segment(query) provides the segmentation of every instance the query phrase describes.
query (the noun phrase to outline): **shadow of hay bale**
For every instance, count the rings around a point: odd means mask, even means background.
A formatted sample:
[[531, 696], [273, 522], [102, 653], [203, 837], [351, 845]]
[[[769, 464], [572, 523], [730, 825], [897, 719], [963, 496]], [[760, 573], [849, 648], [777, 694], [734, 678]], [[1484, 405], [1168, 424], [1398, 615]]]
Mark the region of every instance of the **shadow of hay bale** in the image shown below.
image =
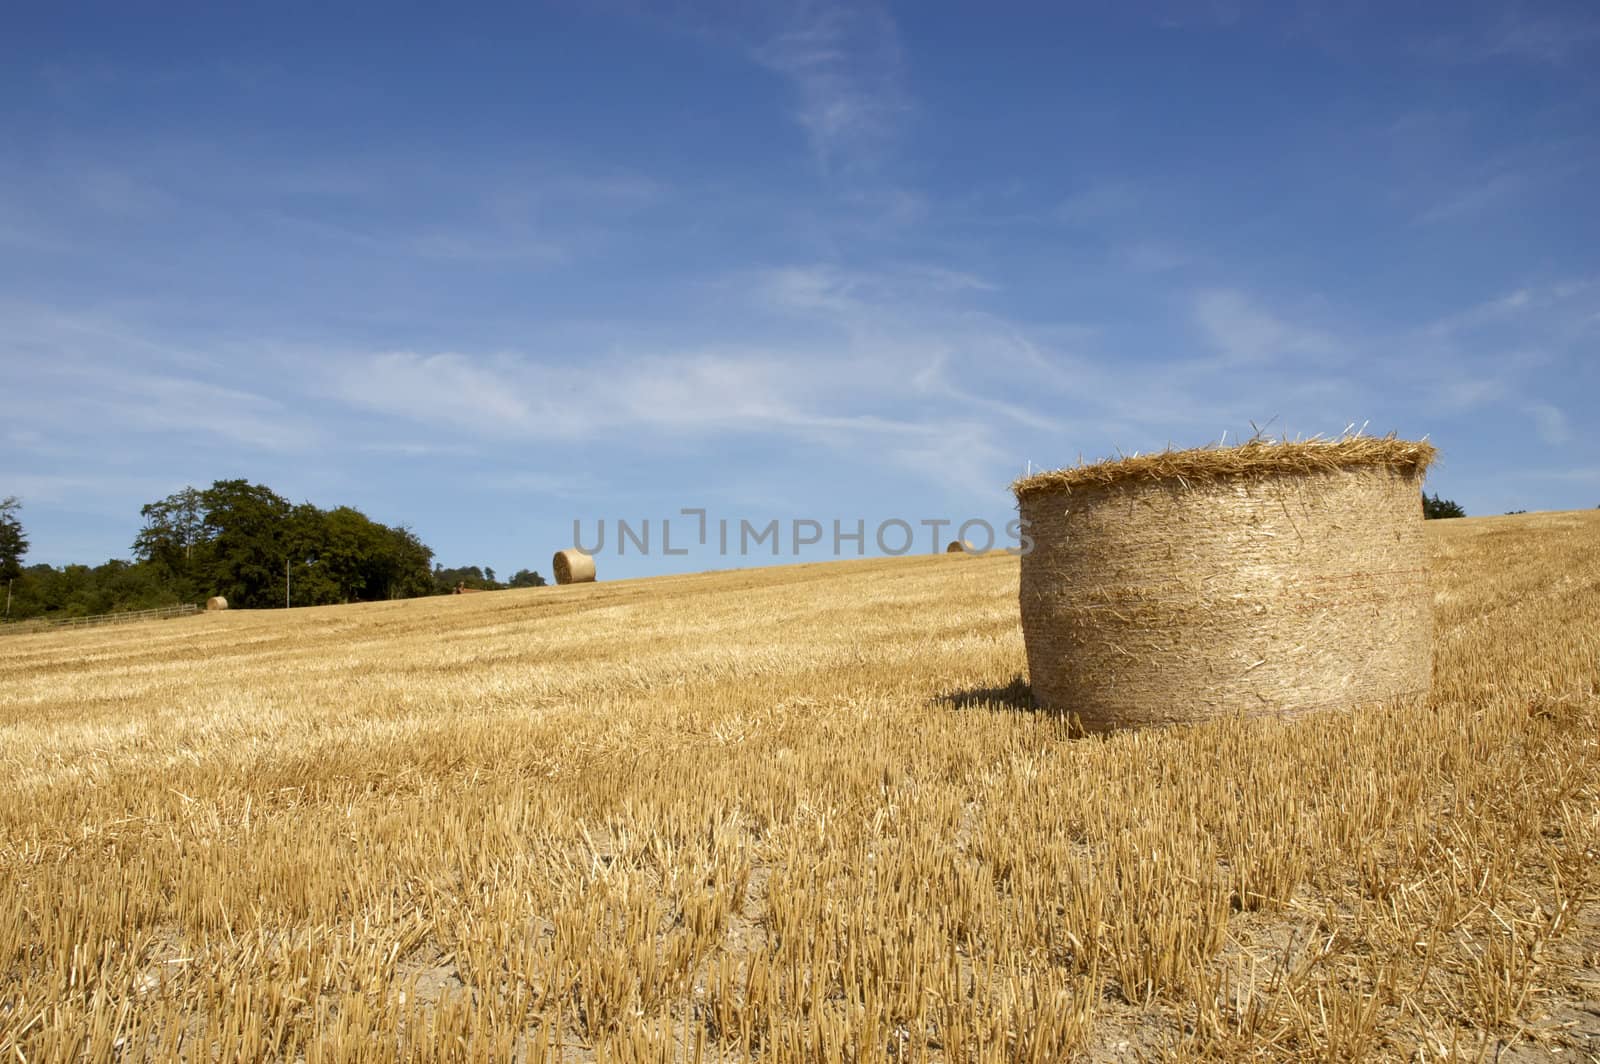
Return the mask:
[[934, 700], [938, 704], [961, 710], [979, 709], [990, 710], [998, 709], [1019, 712], [1037, 712], [1058, 714], [1035, 703], [1031, 687], [1023, 676], [1019, 674], [1003, 686], [982, 686], [941, 693]]
[[932, 700], [933, 704], [963, 711], [984, 712], [1006, 712], [1029, 715], [1041, 721], [1049, 721], [1053, 727], [1062, 729], [1056, 734], [1065, 739], [1076, 740], [1092, 737], [1093, 733], [1084, 728], [1077, 714], [1038, 702], [1034, 696], [1032, 687], [1023, 675], [1017, 674], [1008, 683], [998, 686], [977, 686], [941, 693]]

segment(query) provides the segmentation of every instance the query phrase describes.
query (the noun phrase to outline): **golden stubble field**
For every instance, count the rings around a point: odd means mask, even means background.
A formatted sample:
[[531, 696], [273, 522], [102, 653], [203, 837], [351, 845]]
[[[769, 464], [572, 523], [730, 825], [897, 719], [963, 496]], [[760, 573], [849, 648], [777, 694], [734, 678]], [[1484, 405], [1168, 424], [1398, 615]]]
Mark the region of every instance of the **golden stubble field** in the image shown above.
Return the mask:
[[956, 556], [843, 563], [287, 612], [244, 613], [0, 639], [0, 1060], [883, 1060], [1057, 1060], [1065, 1058], [1593, 1059], [1600, 1002], [1600, 513], [1572, 513], [1430, 523], [1438, 639], [1430, 701], [1292, 721], [1229, 722], [1087, 740], [1027, 705], [1014, 558]]

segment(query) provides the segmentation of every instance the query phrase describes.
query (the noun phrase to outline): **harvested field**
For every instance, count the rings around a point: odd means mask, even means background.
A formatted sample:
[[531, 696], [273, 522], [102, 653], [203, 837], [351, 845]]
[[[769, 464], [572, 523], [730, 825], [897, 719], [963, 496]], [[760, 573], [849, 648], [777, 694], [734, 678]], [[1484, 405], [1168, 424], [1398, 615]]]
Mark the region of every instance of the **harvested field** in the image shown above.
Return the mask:
[[1065, 1058], [1586, 1059], [1600, 1044], [1600, 513], [1429, 522], [1436, 632], [1432, 697], [1378, 710], [1075, 738], [1060, 718], [1029, 708], [1018, 609], [1018, 560], [1000, 551], [953, 568], [941, 557], [862, 561], [343, 607], [209, 613], [169, 624], [15, 636], [0, 645], [0, 1060], [466, 1059], [1056, 1060]]

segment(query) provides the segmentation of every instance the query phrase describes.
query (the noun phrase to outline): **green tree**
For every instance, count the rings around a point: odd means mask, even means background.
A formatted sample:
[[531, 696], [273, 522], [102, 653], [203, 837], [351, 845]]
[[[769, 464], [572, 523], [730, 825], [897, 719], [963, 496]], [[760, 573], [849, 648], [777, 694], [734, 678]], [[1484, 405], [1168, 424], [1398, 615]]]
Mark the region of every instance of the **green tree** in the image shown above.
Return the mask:
[[387, 582], [385, 598], [403, 598], [427, 595], [431, 592], [433, 582], [430, 568], [434, 554], [409, 527], [403, 526], [385, 528], [389, 543], [385, 555], [384, 576]]
[[213, 563], [212, 540], [213, 533], [206, 523], [206, 511], [202, 492], [187, 486], [182, 490], [141, 508], [144, 524], [132, 546], [135, 557], [151, 566], [179, 600], [198, 600], [210, 593], [202, 584]]
[[[328, 514], [308, 502], [292, 506], [283, 526], [282, 556], [277, 576], [280, 586], [274, 605], [310, 606], [346, 601], [337, 582], [337, 560], [344, 552], [329, 543]], [[284, 594], [281, 585], [284, 579], [289, 580], [288, 594]]]
[[536, 571], [531, 571], [527, 569], [521, 569], [515, 573], [509, 583], [509, 587], [516, 588], [541, 587], [546, 586], [546, 580]]
[[476, 565], [452, 568], [435, 565], [432, 578], [435, 594], [448, 594], [453, 592], [458, 585], [477, 590], [494, 590], [500, 587], [485, 571]]
[[187, 599], [178, 595], [172, 587], [164, 582], [155, 568], [145, 563], [116, 559], [112, 559], [91, 570], [94, 598], [92, 613], [103, 613], [176, 605]]
[[288, 552], [292, 505], [265, 485], [254, 485], [243, 479], [217, 481], [200, 495], [205, 514], [204, 527], [211, 541], [212, 556], [201, 578], [207, 583], [207, 593], [224, 595], [233, 604], [250, 608], [272, 607], [284, 602], [286, 562], [293, 563]]
[[1437, 494], [1430, 496], [1424, 492], [1422, 496], [1423, 515], [1425, 519], [1457, 518], [1466, 516], [1464, 509], [1454, 501], [1440, 498]]
[[408, 528], [393, 528], [374, 521], [355, 508], [342, 506], [324, 512], [308, 504], [295, 507], [290, 520], [290, 552], [296, 581], [293, 599], [295, 605], [378, 600], [430, 594], [432, 552]]
[[[225, 594], [234, 605], [259, 608], [283, 606], [288, 578], [294, 606], [418, 596], [433, 593], [432, 551], [409, 528], [385, 526], [350, 506], [324, 511], [309, 503], [292, 505], [269, 488], [242, 480], [225, 480], [201, 491], [190, 487], [140, 508], [144, 523], [132, 546], [138, 561], [111, 560], [99, 566], [17, 566], [11, 617], [74, 616], [194, 602], [214, 594]], [[17, 559], [28, 546], [14, 515], [21, 504], [7, 498], [0, 510], [0, 535], [15, 529]]]
[[[296, 508], [296, 519], [314, 532], [302, 550], [308, 564], [315, 564], [318, 588], [323, 589], [320, 601], [339, 602], [361, 601], [385, 597], [382, 578], [383, 556], [388, 544], [383, 528], [352, 507], [340, 506], [328, 511], [319, 511], [307, 504]], [[316, 600], [296, 600], [308, 603]]]
[[176, 605], [180, 600], [151, 563], [112, 559], [98, 566], [70, 564], [58, 569], [46, 564], [28, 566], [16, 583], [11, 618], [19, 620], [35, 617], [73, 617]]
[[18, 516], [21, 508], [21, 500], [11, 495], [0, 500], [0, 580], [11, 581], [22, 575], [21, 561], [28, 549], [29, 543]]

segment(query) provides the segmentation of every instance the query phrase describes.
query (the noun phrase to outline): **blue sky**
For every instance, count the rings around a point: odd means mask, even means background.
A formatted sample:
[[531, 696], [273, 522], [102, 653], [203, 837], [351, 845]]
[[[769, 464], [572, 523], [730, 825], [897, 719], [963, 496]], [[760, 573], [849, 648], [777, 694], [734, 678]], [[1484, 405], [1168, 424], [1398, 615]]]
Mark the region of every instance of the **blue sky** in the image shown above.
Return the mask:
[[[349, 505], [416, 530], [445, 563], [547, 570], [577, 519], [658, 523], [688, 506], [736, 521], [1010, 519], [1009, 481], [1027, 469], [1250, 432], [1337, 433], [1350, 424], [1435, 440], [1445, 456], [1428, 485], [1477, 513], [1600, 505], [1600, 13], [1591, 4], [1260, 5], [1224, 3], [1133, 6], [557, 4], [446, 14], [383, 6], [169, 7], [160, 19], [122, 6], [37, 5], [10, 13], [0, 46], [0, 495], [22, 495], [34, 562], [126, 557], [142, 504], [191, 483], [246, 476], [298, 501]], [[616, 558], [608, 546], [602, 577], [750, 564], [709, 554]]]

